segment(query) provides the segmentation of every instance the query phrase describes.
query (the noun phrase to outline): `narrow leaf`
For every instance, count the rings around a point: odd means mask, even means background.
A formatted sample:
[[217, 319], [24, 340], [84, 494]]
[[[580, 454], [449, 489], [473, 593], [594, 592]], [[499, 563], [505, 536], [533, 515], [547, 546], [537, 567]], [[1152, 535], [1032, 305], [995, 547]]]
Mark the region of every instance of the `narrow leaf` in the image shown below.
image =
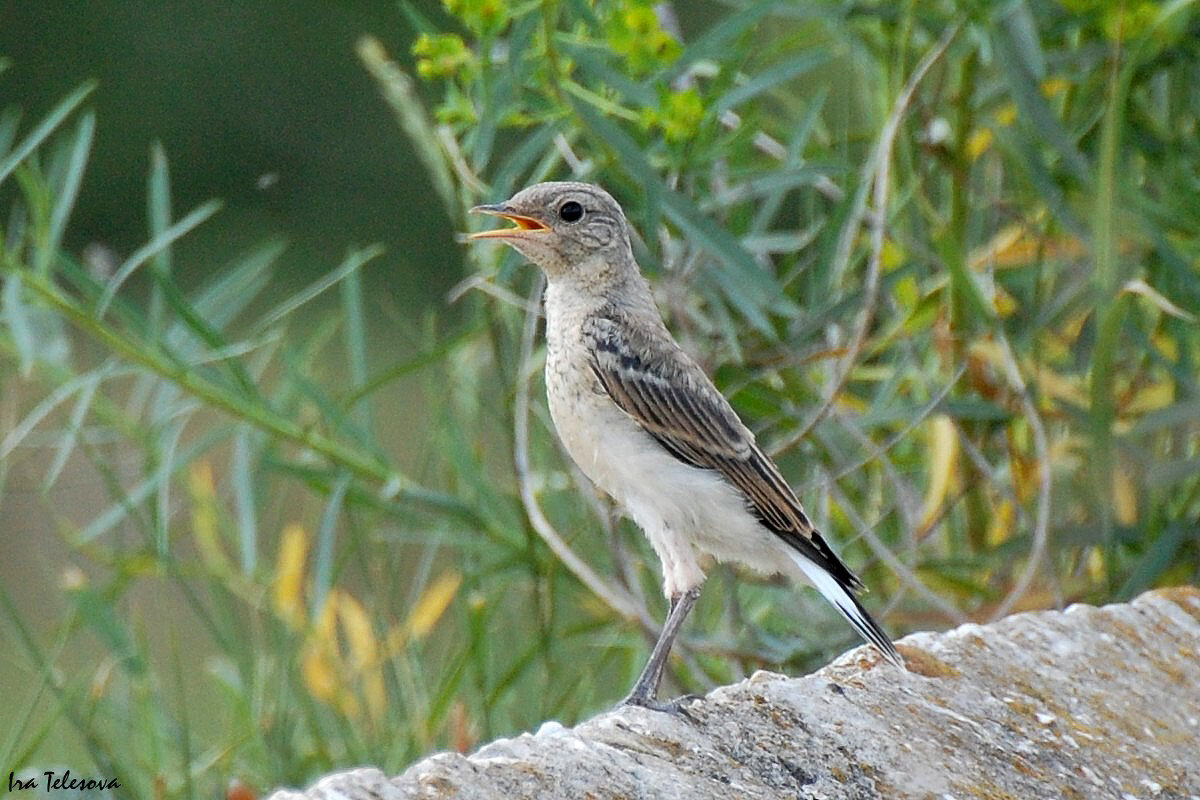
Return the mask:
[[24, 378], [28, 378], [32, 371], [36, 358], [35, 338], [27, 308], [24, 302], [22, 287], [23, 283], [16, 272], [6, 275], [3, 290], [3, 317], [7, 323], [18, 358], [20, 374]]
[[734, 88], [724, 94], [717, 102], [716, 109], [718, 113], [734, 108], [758, 95], [800, 75], [829, 60], [830, 54], [821, 50], [806, 51], [755, 76], [745, 83]]
[[1078, 148], [1071, 135], [1064, 127], [1041, 93], [1036, 76], [1028, 72], [1018, 53], [1017, 45], [1013, 43], [1011, 32], [1003, 27], [995, 31], [993, 38], [996, 44], [995, 52], [1011, 93], [1020, 111], [1027, 129], [1040, 137], [1056, 150], [1075, 177], [1085, 184], [1090, 182], [1090, 166], [1088, 160]]
[[317, 619], [323, 611], [332, 585], [333, 565], [337, 527], [346, 493], [350, 482], [349, 472], [341, 471], [334, 483], [329, 498], [326, 503], [317, 533], [314, 560], [314, 573], [313, 594], [310, 607], [310, 619]]
[[96, 391], [100, 384], [114, 373], [116, 364], [115, 360], [110, 360], [102, 366], [81, 376], [85, 380], [77, 395], [75, 404], [69, 418], [67, 428], [59, 441], [55, 457], [48, 470], [42, 485], [43, 491], [48, 492], [57, 480], [76, 444], [85, 418], [91, 406]]
[[251, 575], [257, 567], [258, 536], [254, 486], [254, 471], [252, 467], [251, 439], [254, 433], [248, 424], [240, 424], [236, 432], [233, 445], [231, 463], [231, 478], [234, 506], [238, 529], [240, 563], [243, 574]]
[[73, 142], [66, 172], [54, 203], [50, 218], [46, 240], [43, 247], [39, 252], [35, 270], [42, 274], [46, 273], [52, 260], [58, 253], [68, 217], [75, 204], [94, 134], [96, 121], [94, 113], [89, 113], [83, 115], [78, 124]]
[[21, 144], [0, 162], [0, 185], [17, 166], [34, 151], [75, 108], [96, 88], [95, 81], [89, 81], [80, 86], [61, 101], [52, 110]]
[[312, 300], [356, 271], [368, 262], [382, 254], [383, 248], [377, 245], [350, 253], [339, 267], [300, 290], [266, 313], [255, 326], [254, 331], [260, 333], [286, 317], [299, 308]]
[[135, 251], [118, 269], [106, 285], [96, 304], [95, 312], [96, 318], [102, 318], [120, 286], [132, 275], [134, 271], [154, 255], [166, 248], [176, 240], [205, 221], [221, 208], [221, 202], [213, 200], [205, 203], [195, 209], [182, 219]]

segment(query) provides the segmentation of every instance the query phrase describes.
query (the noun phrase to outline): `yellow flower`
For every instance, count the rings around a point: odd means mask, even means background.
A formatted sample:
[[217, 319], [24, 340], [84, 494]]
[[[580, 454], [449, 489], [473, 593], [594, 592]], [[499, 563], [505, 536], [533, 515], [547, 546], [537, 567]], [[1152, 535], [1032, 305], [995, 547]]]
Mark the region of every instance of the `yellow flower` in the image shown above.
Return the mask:
[[405, 626], [408, 636], [412, 638], [422, 638], [431, 631], [456, 595], [461, 585], [461, 576], [455, 572], [446, 572], [437, 578], [422, 594], [410, 612]]
[[305, 618], [303, 595], [303, 582], [309, 543], [305, 530], [298, 524], [293, 523], [286, 527], [281, 538], [277, 557], [273, 590], [273, 600], [276, 612], [292, 629], [298, 629], [303, 625]]
[[508, 22], [511, 17], [510, 4], [504, 0], [442, 0], [448, 12], [457, 17], [470, 29], [476, 33], [499, 32]]
[[386, 694], [380, 662], [379, 649], [370, 620], [363, 606], [353, 596], [340, 591], [337, 595], [338, 603], [338, 616], [349, 652], [342, 660], [344, 666], [343, 675], [352, 678], [365, 704], [367, 712], [373, 722], [379, 723], [383, 718], [386, 707]]
[[704, 117], [705, 111], [700, 95], [695, 89], [690, 88], [668, 94], [663, 105], [663, 111], [656, 116], [668, 142], [681, 142], [689, 140], [695, 136]]
[[634, 0], [625, 3], [613, 14], [607, 27], [606, 36], [609, 46], [615, 53], [623, 58], [630, 73], [634, 75], [644, 74], [667, 65], [677, 59], [682, 51], [679, 42], [662, 28], [652, 5]]
[[223, 576], [231, 575], [234, 571], [221, 545], [219, 530], [219, 510], [216, 497], [214, 477], [211, 466], [207, 461], [199, 461], [191, 466], [188, 476], [188, 488], [191, 501], [191, 516], [192, 530], [197, 549], [206, 568], [213, 574]]
[[433, 35], [422, 33], [412, 47], [412, 54], [417, 57], [417, 72], [424, 79], [451, 77], [473, 70], [476, 62], [475, 56], [459, 35], [450, 33]]

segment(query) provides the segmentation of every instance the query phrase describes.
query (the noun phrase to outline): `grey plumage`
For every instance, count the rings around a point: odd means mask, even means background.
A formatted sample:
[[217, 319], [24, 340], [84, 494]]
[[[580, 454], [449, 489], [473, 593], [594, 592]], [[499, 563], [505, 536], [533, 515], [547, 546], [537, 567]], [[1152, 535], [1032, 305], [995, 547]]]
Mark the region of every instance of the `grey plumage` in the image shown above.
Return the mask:
[[666, 328], [633, 257], [624, 215], [616, 201], [599, 187], [581, 183], [543, 183], [525, 189], [503, 204], [474, 209], [513, 220], [518, 227], [480, 232], [472, 238], [497, 238], [516, 248], [546, 274], [547, 357], [546, 382], [551, 414], [566, 448], [585, 473], [624, 508], [645, 531], [662, 563], [665, 592], [672, 605], [670, 615], [645, 671], [626, 702], [663, 708], [654, 698], [670, 643], [696, 598], [704, 576], [699, 562], [702, 554], [739, 562], [759, 571], [806, 578], [835, 605], [857, 631], [894, 663], [903, 665], [890, 640], [852, 593], [863, 586], [824, 541], [780, 472], [702, 369], [678, 346]]

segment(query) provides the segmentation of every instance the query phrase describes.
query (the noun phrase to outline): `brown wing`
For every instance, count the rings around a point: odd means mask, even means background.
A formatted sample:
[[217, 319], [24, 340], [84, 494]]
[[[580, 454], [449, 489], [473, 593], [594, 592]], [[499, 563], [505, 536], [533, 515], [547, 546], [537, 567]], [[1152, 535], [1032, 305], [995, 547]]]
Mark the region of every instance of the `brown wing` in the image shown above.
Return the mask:
[[793, 491], [725, 399], [698, 366], [673, 341], [665, 331], [644, 331], [644, 327], [623, 324], [621, 311], [610, 308], [587, 319], [581, 328], [590, 350], [593, 371], [610, 398], [677, 459], [697, 468], [715, 470], [744, 495], [748, 506], [761, 523], [810, 560], [824, 568], [844, 586], [861, 590], [862, 584], [838, 558], [814, 529]]

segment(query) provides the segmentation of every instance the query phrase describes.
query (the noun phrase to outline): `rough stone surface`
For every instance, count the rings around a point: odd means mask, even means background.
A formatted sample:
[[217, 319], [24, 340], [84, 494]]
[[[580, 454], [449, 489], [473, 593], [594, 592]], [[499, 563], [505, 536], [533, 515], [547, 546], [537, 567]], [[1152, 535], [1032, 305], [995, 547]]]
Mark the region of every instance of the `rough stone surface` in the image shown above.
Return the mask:
[[910, 634], [899, 646], [910, 668], [906, 674], [878, 660], [874, 652], [861, 647], [813, 674], [795, 680], [762, 671], [738, 684], [718, 689], [691, 707], [691, 719], [629, 708], [602, 714], [570, 730], [550, 721], [536, 733], [493, 742], [472, 755], [440, 754], [417, 763], [390, 780], [373, 768], [329, 775], [305, 792], [279, 791], [270, 800], [366, 800], [370, 798], [720, 798], [828, 798], [1032, 799], [1036, 798], [1200, 800], [1200, 589], [1179, 588], [1150, 592], [1127, 604], [1019, 614], [990, 625], [965, 625], [949, 632]]

